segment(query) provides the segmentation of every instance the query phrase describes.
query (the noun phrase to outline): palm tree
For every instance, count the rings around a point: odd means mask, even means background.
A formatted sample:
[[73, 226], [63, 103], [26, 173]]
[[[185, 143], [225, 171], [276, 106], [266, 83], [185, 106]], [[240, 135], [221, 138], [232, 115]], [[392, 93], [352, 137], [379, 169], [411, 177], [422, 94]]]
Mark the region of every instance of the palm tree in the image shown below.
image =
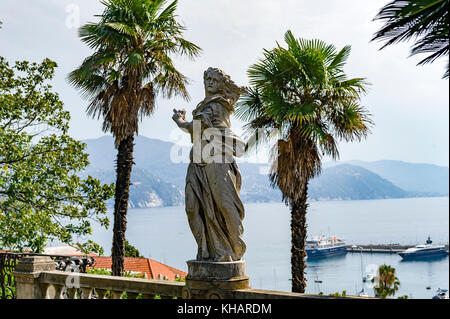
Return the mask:
[[339, 156], [337, 140], [353, 141], [360, 140], [369, 133], [370, 116], [358, 102], [368, 83], [362, 78], [347, 79], [343, 69], [350, 52], [350, 46], [346, 46], [339, 53], [333, 45], [328, 45], [319, 40], [296, 39], [290, 30], [285, 35], [286, 49], [279, 45], [271, 51], [264, 50], [264, 57], [248, 69], [250, 87], [247, 94], [243, 95], [237, 106], [236, 115], [241, 119], [250, 123], [245, 126], [248, 137], [257, 143], [248, 143], [248, 151], [261, 142], [269, 142], [274, 137], [278, 137], [278, 141], [272, 147], [270, 179], [273, 187], [280, 187], [284, 201], [291, 208], [291, 234], [292, 244], [291, 248], [292, 292], [304, 292], [306, 281], [304, 274], [305, 260], [306, 219], [308, 182], [321, 172], [321, 160], [323, 155], [328, 155], [335, 159]]
[[123, 274], [125, 247], [126, 217], [128, 205], [130, 178], [133, 162], [134, 134], [138, 134], [138, 122], [145, 116], [149, 116], [155, 111], [155, 97], [159, 93], [164, 97], [170, 98], [174, 95], [179, 95], [188, 100], [189, 96], [186, 90], [187, 78], [174, 67], [172, 55], [185, 55], [192, 59], [200, 54], [201, 48], [181, 37], [185, 28], [176, 21], [177, 0], [166, 6], [166, 0], [102, 0], [105, 9], [98, 22], [85, 24], [79, 31], [79, 37], [95, 52], [84, 60], [82, 65], [69, 74], [69, 82], [81, 91], [84, 97], [90, 101], [86, 112], [93, 117], [103, 118], [103, 131], [112, 133], [115, 138], [115, 145], [118, 150], [116, 166], [116, 183], [112, 256], [112, 274], [118, 276]]
[[[382, 8], [374, 19], [385, 21], [385, 25], [375, 34], [372, 40], [387, 40], [380, 50], [392, 44], [407, 40], [414, 39], [415, 43], [411, 50], [411, 56], [421, 53], [431, 53], [417, 64], [420, 65], [430, 63], [442, 56], [449, 55], [449, 4], [450, 0], [394, 0]], [[449, 68], [447, 64], [447, 69], [444, 75], [444, 79], [449, 77]]]
[[377, 277], [373, 278], [372, 281], [374, 284], [376, 281], [376, 285], [374, 288], [376, 297], [380, 297], [385, 298], [389, 296], [394, 296], [399, 289], [400, 283], [398, 279], [395, 274], [395, 268], [385, 264], [384, 264], [379, 267]]

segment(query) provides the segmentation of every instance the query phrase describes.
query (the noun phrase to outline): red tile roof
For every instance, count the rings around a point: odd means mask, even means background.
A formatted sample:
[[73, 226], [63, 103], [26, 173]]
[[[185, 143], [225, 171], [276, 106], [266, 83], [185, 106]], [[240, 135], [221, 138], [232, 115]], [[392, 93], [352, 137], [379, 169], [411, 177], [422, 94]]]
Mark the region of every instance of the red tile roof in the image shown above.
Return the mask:
[[[167, 276], [167, 279], [172, 281], [178, 276], [184, 279], [187, 275], [187, 273], [152, 259], [140, 257], [141, 258], [133, 257], [124, 257], [124, 267], [125, 271], [135, 272], [138, 273], [145, 274], [145, 277], [149, 279], [163, 279]], [[94, 268], [97, 269], [104, 269], [111, 270], [112, 262], [112, 257], [100, 256], [93, 254], [88, 254], [96, 260], [93, 266], [87, 268], [90, 269]], [[70, 256], [81, 256], [81, 254], [74, 254]], [[8, 252], [4, 250], [0, 250], [0, 252]]]
[[[159, 262], [152, 259], [147, 258], [125, 257], [124, 262], [124, 270], [127, 271], [136, 272], [144, 274], [146, 278], [151, 279], [162, 279], [167, 277], [167, 279], [172, 281], [178, 276], [184, 279], [187, 275], [187, 273]], [[112, 258], [103, 256], [94, 256], [95, 262], [93, 266], [88, 268], [89, 269], [95, 268], [96, 270], [101, 268], [110, 270], [112, 263]]]

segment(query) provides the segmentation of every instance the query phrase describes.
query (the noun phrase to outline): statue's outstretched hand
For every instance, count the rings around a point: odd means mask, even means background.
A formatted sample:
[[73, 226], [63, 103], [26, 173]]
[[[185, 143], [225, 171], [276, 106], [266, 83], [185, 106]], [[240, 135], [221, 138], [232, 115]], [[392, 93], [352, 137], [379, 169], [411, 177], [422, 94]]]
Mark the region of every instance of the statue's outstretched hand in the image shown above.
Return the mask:
[[185, 109], [179, 110], [173, 109], [174, 115], [173, 113], [172, 119], [176, 122], [178, 123], [180, 120], [185, 121], [186, 110]]

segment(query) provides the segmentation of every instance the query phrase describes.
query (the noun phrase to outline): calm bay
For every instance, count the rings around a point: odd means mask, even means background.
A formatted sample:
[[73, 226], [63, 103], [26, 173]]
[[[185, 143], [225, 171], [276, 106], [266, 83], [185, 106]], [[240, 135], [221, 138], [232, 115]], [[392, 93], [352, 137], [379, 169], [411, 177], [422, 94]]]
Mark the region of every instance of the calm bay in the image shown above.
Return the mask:
[[[449, 240], [449, 197], [436, 197], [429, 198], [387, 199], [383, 200], [311, 202], [307, 216], [308, 234], [314, 236], [322, 234], [344, 238], [348, 244], [368, 244], [395, 243], [411, 245], [423, 243], [430, 234], [434, 243], [447, 244]], [[361, 275], [372, 272], [378, 265], [385, 263], [394, 267], [401, 284], [397, 296], [406, 295], [410, 298], [432, 298], [437, 288], [449, 288], [449, 256], [438, 260], [405, 262], [396, 254], [372, 254], [348, 253], [344, 256], [332, 257], [324, 259], [307, 261], [307, 275], [308, 281], [307, 292], [328, 294], [345, 290], [349, 294], [354, 295], [363, 288], [373, 297], [373, 291], [369, 283], [363, 284]], [[253, 203], [245, 204], [246, 214], [244, 221], [244, 239], [247, 245], [247, 251], [243, 258], [247, 264], [247, 273], [250, 277], [252, 288], [290, 291], [290, 210], [283, 203]], [[128, 215], [127, 240], [146, 256], [186, 271], [186, 261], [195, 258], [196, 245], [190, 230], [183, 207], [164, 207], [164, 208], [130, 209]], [[107, 230], [94, 226], [94, 235], [90, 238], [103, 246], [106, 255], [111, 254], [112, 226]]]

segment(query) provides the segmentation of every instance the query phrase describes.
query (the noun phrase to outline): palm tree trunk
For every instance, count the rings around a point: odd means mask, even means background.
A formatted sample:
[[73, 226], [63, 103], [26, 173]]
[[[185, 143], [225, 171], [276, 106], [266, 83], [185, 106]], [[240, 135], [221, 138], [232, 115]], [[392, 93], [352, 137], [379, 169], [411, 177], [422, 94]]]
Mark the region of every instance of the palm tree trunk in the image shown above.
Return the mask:
[[115, 194], [114, 217], [113, 242], [112, 249], [112, 276], [123, 276], [124, 270], [125, 242], [125, 234], [127, 223], [126, 214], [127, 214], [129, 194], [130, 178], [133, 162], [134, 136], [130, 136], [120, 142], [118, 149], [116, 168], [116, 187]]
[[307, 200], [308, 182], [306, 182], [303, 188], [303, 191], [300, 197], [291, 204], [291, 247], [291, 261], [292, 283], [292, 292], [303, 293], [305, 292], [306, 284], [305, 270], [306, 266], [305, 259], [306, 254], [305, 249], [307, 225], [306, 222], [306, 214], [308, 205]]

